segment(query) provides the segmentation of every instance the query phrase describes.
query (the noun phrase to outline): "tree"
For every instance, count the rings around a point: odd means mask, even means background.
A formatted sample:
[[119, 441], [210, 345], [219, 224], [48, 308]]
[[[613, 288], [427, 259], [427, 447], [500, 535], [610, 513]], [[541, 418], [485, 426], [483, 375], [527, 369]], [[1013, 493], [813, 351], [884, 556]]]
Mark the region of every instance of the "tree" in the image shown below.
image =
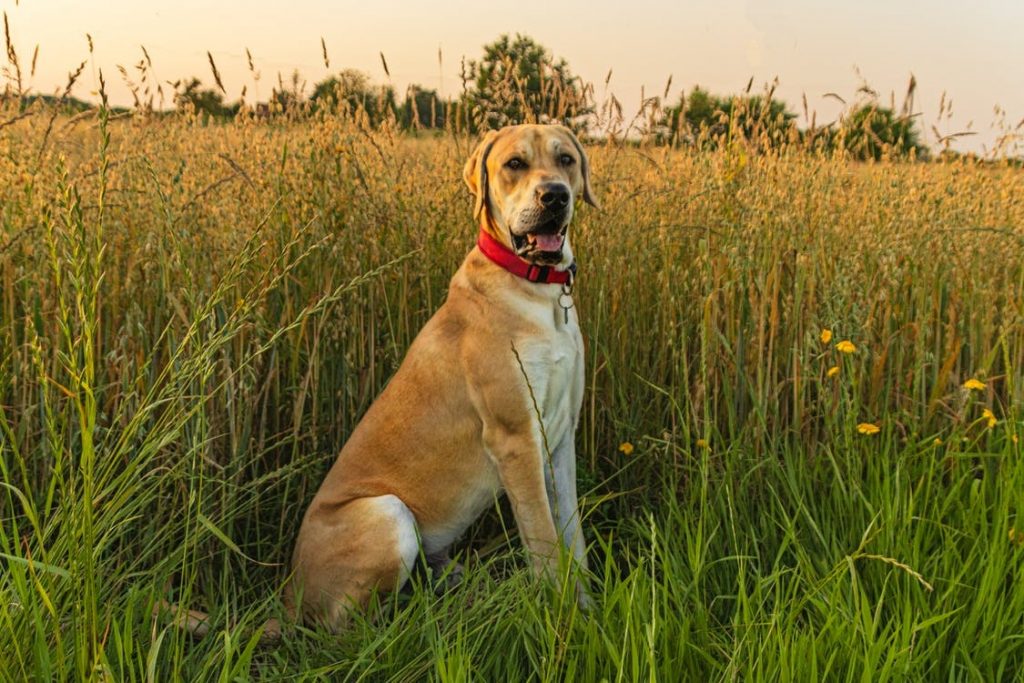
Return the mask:
[[500, 127], [505, 125], [528, 122], [559, 121], [578, 130], [585, 127], [584, 117], [594, 111], [587, 98], [587, 93], [579, 78], [573, 75], [564, 59], [555, 59], [547, 49], [529, 37], [518, 34], [513, 38], [506, 34], [484, 48], [484, 57], [478, 61], [470, 61], [463, 70], [463, 80], [468, 86], [463, 100], [468, 119], [463, 122], [471, 129]]
[[288, 82], [286, 83], [279, 72], [277, 87], [273, 88], [266, 111], [276, 114], [285, 114], [294, 115], [307, 110], [302, 108], [309, 103], [304, 101], [303, 95], [306, 83], [302, 78], [297, 68], [292, 73]]
[[40, 102], [43, 106], [56, 109], [67, 115], [74, 115], [89, 110], [94, 109], [94, 105], [87, 102], [71, 96], [59, 97], [59, 96], [44, 94], [28, 94], [21, 97], [21, 111], [28, 109], [33, 103]]
[[407, 92], [406, 98], [399, 112], [399, 121], [404, 129], [426, 128], [443, 129], [447, 120], [448, 104], [439, 97], [436, 90], [423, 88], [417, 85], [411, 85]]
[[927, 156], [928, 150], [920, 141], [919, 133], [912, 118], [906, 115], [898, 115], [890, 108], [879, 106], [874, 100], [858, 106], [841, 121], [835, 141], [855, 157], [862, 160], [870, 159], [879, 160], [885, 155], [921, 158]]
[[209, 88], [202, 88], [202, 82], [194, 77], [186, 81], [178, 81], [173, 84], [175, 88], [174, 100], [176, 108], [182, 111], [191, 111], [205, 119], [214, 118], [231, 118], [238, 112], [238, 104], [228, 105], [224, 103], [222, 93]]
[[696, 85], [689, 95], [682, 94], [678, 104], [667, 108], [662, 120], [663, 124], [659, 137], [680, 142], [700, 143], [715, 146], [728, 139], [739, 137], [767, 148], [782, 145], [794, 132], [796, 115], [788, 110], [785, 102], [774, 98], [770, 90], [763, 95], [724, 96], [714, 95]]
[[374, 86], [367, 74], [354, 69], [346, 69], [316, 84], [310, 100], [316, 110], [335, 112], [346, 111], [350, 113], [361, 111], [365, 113], [372, 125], [379, 125], [387, 116], [396, 114], [397, 108], [394, 90], [389, 86]]

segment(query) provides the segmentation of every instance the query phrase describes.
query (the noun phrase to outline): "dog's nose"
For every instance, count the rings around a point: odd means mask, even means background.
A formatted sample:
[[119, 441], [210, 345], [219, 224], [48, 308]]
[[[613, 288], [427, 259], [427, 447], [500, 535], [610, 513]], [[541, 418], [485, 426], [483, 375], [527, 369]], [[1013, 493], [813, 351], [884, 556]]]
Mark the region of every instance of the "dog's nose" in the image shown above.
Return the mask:
[[570, 193], [569, 189], [564, 183], [543, 183], [538, 186], [537, 191], [538, 201], [543, 208], [563, 208], [567, 206], [570, 200]]

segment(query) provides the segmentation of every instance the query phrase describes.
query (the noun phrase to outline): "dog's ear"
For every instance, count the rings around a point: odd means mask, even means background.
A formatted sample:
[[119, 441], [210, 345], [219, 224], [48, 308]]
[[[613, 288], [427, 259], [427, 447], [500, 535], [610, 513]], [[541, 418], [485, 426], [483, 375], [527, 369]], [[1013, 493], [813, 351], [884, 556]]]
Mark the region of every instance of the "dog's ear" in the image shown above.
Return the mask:
[[463, 179], [475, 197], [474, 218], [479, 220], [488, 203], [488, 181], [487, 158], [500, 131], [490, 130], [482, 139], [465, 164], [463, 174]]
[[594, 197], [591, 185], [590, 176], [590, 166], [588, 158], [580, 142], [574, 133], [569, 128], [562, 127], [574, 145], [580, 157], [581, 171], [584, 183], [583, 198], [585, 202], [596, 208], [600, 208]]

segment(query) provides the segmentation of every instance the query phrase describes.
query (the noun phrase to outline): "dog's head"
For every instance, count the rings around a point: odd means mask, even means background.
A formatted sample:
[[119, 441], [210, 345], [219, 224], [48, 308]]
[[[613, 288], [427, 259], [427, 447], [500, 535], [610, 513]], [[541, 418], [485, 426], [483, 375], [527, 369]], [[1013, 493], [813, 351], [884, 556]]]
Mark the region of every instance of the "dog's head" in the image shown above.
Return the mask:
[[574, 260], [568, 238], [568, 227], [573, 215], [575, 199], [579, 197], [597, 207], [591, 191], [588, 160], [578, 140], [568, 128], [555, 125], [519, 125], [488, 132], [465, 165], [464, 179], [476, 198], [474, 214], [481, 226], [523, 259], [535, 264], [566, 267]]

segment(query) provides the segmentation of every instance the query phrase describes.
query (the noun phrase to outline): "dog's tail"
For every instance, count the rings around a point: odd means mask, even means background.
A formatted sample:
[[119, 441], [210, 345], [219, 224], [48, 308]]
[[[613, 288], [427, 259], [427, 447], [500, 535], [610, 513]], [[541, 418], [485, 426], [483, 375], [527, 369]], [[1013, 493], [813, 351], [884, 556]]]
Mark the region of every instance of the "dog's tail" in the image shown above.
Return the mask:
[[[172, 625], [187, 632], [195, 638], [203, 638], [211, 631], [211, 625], [209, 615], [203, 611], [186, 609], [161, 599], [154, 604], [153, 615], [158, 619], [170, 614]], [[263, 625], [259, 640], [261, 646], [275, 644], [281, 640], [283, 632], [280, 620], [271, 617]]]

